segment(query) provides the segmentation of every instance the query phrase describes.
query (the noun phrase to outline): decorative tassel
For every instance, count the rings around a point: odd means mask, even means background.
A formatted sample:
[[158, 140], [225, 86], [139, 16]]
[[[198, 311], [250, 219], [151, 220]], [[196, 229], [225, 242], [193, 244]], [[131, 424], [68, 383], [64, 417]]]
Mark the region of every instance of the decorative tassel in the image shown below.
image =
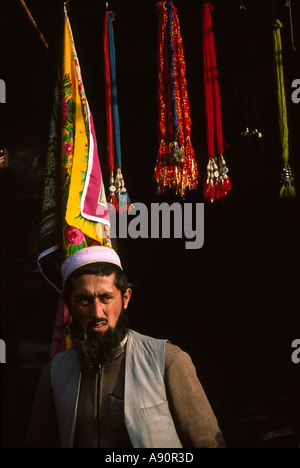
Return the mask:
[[120, 169], [117, 169], [117, 172], [115, 182], [116, 191], [118, 202], [119, 211], [121, 214], [125, 211], [130, 211], [131, 205], [132, 207], [129, 196], [125, 187], [124, 179], [122, 173]]
[[184, 197], [187, 189], [195, 189], [198, 184], [198, 170], [193, 147], [191, 141], [191, 121], [186, 79], [186, 69], [183, 46], [177, 10], [171, 1], [158, 1], [156, 7], [159, 17], [158, 60], [158, 94], [159, 116], [159, 140], [160, 144], [155, 169], [155, 177], [158, 195], [164, 194], [167, 188], [174, 188], [176, 193]]
[[215, 9], [208, 1], [203, 6], [202, 24], [203, 46], [204, 78], [207, 141], [209, 157], [209, 161], [207, 167], [207, 176], [204, 185], [204, 198], [212, 203], [219, 199], [226, 197], [231, 189], [231, 182], [228, 175], [228, 169], [223, 155], [224, 149], [221, 114], [221, 102], [219, 85], [218, 80], [217, 65], [214, 38], [212, 25], [211, 12]]
[[112, 204], [117, 212], [123, 212], [124, 209], [129, 211], [131, 206], [130, 199], [125, 187], [124, 180], [121, 170], [121, 147], [120, 124], [118, 105], [116, 79], [116, 65], [115, 48], [113, 28], [113, 22], [115, 18], [115, 14], [111, 11], [107, 11], [104, 18], [104, 69], [105, 79], [106, 101], [107, 135], [107, 149], [108, 169], [110, 173], [109, 193], [108, 202]]
[[108, 203], [114, 206], [114, 207], [117, 212], [119, 208], [118, 204], [118, 200], [116, 194], [116, 188], [114, 178], [114, 174], [115, 173], [111, 172], [109, 184], [109, 190]]
[[221, 154], [218, 161], [217, 158], [210, 158], [207, 167], [207, 176], [206, 180], [204, 184], [204, 198], [211, 201], [212, 203], [218, 199], [226, 197], [231, 189], [231, 182], [228, 176], [228, 169], [224, 158]]
[[289, 135], [286, 100], [284, 80], [281, 33], [282, 23], [277, 19], [274, 20], [273, 29], [274, 57], [277, 86], [278, 106], [278, 115], [280, 135], [281, 145], [281, 149], [283, 164], [283, 170], [281, 175], [282, 185], [280, 192], [280, 198], [296, 198], [296, 191], [293, 185], [294, 179], [291, 168], [289, 164]]
[[288, 163], [283, 165], [285, 166], [284, 167], [281, 175], [281, 179], [283, 184], [281, 189], [280, 192], [280, 197], [283, 198], [295, 198], [296, 196], [296, 190], [294, 186], [293, 187], [294, 177], [292, 171]]

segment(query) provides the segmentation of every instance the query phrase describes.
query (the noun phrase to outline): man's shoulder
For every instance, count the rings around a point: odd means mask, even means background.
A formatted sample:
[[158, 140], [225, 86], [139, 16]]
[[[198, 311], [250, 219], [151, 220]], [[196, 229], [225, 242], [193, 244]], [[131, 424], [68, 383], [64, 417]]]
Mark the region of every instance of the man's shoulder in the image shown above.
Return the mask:
[[68, 349], [57, 353], [50, 361], [52, 366], [58, 363], [62, 363], [66, 361], [72, 360], [76, 358], [76, 352], [74, 348], [72, 347]]
[[169, 369], [175, 361], [181, 362], [183, 366], [189, 362], [191, 362], [191, 358], [189, 354], [184, 351], [178, 346], [169, 342], [167, 342], [165, 352], [165, 361], [166, 369]]
[[75, 349], [71, 348], [61, 352], [59, 352], [49, 359], [47, 363], [44, 366], [41, 375], [40, 381], [42, 385], [48, 385], [52, 380], [52, 376], [57, 373], [59, 369], [63, 370], [69, 367], [70, 360], [73, 360], [74, 353], [76, 357]]

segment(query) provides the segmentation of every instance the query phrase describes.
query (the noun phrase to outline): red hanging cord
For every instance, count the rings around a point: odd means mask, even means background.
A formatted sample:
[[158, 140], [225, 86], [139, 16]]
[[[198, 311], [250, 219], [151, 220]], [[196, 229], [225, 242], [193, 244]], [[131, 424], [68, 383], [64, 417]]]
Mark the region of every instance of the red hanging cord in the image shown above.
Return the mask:
[[207, 177], [204, 186], [204, 197], [213, 203], [218, 199], [226, 196], [231, 189], [231, 183], [229, 178], [225, 160], [223, 156], [224, 146], [222, 124], [221, 99], [218, 78], [217, 64], [211, 12], [215, 9], [208, 1], [203, 5], [202, 26], [203, 58], [204, 80], [205, 106], [207, 142], [209, 158], [207, 168]]
[[108, 16], [109, 12], [107, 11], [104, 17], [103, 40], [104, 38], [104, 75], [105, 81], [106, 103], [106, 111], [107, 133], [107, 161], [108, 169], [110, 174], [108, 203], [112, 204], [117, 210], [118, 206], [118, 203], [116, 195], [116, 189], [114, 181], [115, 157], [114, 159], [115, 151], [114, 141], [113, 118], [112, 114], [111, 93], [111, 83], [110, 60], [109, 48], [108, 33]]

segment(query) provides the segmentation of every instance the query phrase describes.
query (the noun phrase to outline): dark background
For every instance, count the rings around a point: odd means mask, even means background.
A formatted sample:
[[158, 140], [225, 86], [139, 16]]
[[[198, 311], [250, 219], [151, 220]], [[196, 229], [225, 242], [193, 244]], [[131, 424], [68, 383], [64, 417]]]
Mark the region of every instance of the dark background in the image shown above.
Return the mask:
[[[248, 56], [244, 41], [246, 28], [241, 17], [239, 0], [214, 0], [213, 22], [222, 102], [224, 137], [230, 147], [225, 152], [233, 188], [225, 203], [205, 204], [205, 245], [200, 251], [185, 250], [184, 240], [123, 239], [118, 241], [118, 249], [130, 281], [136, 285], [129, 312], [131, 327], [142, 333], [169, 339], [191, 354], [200, 378], [213, 407], [229, 447], [296, 447], [299, 437], [299, 409], [300, 390], [299, 367], [291, 362], [292, 341], [300, 337], [299, 318], [299, 192], [297, 200], [281, 200], [279, 196], [282, 165], [278, 129], [272, 46], [272, 22], [274, 11], [284, 24], [282, 31], [285, 78], [290, 136], [290, 161], [299, 187], [300, 105], [291, 103], [292, 81], [300, 78], [300, 2], [293, 1], [296, 53], [292, 50], [288, 9], [282, 0], [245, 0], [251, 27], [251, 52]], [[7, 364], [1, 366], [1, 446], [6, 447], [21, 447], [41, 367], [24, 366], [20, 357], [20, 341], [50, 342], [56, 303], [56, 293], [50, 291], [42, 281], [28, 291], [26, 280], [36, 268], [36, 253], [41, 212], [41, 198], [52, 101], [62, 33], [62, 2], [58, 0], [27, 0], [27, 5], [49, 44], [47, 52], [18, 4], [10, 0], [1, 6], [0, 78], [5, 80], [7, 88], [7, 104], [1, 104], [0, 144], [9, 148], [9, 170], [1, 176], [2, 205], [1, 226], [2, 289], [1, 334], [7, 345]], [[157, 18], [155, 14], [155, 1], [131, 2], [112, 0], [109, 5], [118, 13], [114, 25], [116, 46], [118, 91], [121, 126], [123, 171], [128, 191], [133, 201], [144, 203], [182, 201], [169, 191], [165, 197], [157, 198], [153, 174], [158, 147], [156, 91]], [[106, 135], [102, 32], [105, 2], [71, 0], [69, 14], [87, 96], [94, 117], [102, 169], [106, 166]], [[201, 1], [177, 0], [187, 69], [187, 79], [192, 121], [192, 140], [201, 177], [198, 190], [186, 194], [186, 202], [203, 203], [202, 188], [207, 164], [202, 67], [201, 26]], [[244, 139], [240, 136], [251, 120], [254, 127], [263, 132], [264, 140]], [[248, 101], [245, 84], [252, 85], [252, 100]], [[264, 435], [273, 430], [278, 436], [266, 441]]]

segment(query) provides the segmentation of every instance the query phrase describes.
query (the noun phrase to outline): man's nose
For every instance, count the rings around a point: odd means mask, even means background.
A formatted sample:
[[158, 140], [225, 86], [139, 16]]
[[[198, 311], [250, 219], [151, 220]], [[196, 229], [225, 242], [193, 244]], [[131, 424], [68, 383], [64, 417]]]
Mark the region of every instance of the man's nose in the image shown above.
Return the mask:
[[104, 314], [103, 306], [99, 298], [95, 297], [93, 302], [92, 305], [92, 310], [91, 312], [92, 318], [100, 318], [98, 319], [105, 317], [105, 312]]

